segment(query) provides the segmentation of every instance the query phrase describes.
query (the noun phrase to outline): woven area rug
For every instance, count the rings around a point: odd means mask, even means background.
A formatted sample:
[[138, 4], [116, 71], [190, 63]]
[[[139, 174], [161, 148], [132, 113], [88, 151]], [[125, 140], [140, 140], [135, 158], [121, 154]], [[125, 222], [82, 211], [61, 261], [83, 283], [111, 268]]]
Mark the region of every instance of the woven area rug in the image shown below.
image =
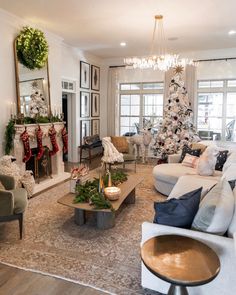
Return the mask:
[[19, 241], [18, 222], [0, 223], [0, 261], [17, 267], [40, 272], [68, 279], [106, 291], [113, 294], [158, 294], [154, 292], [150, 292], [141, 288], [141, 267], [140, 256], [141, 224], [145, 221], [152, 221], [154, 213], [153, 208], [153, 201], [162, 201], [166, 199], [154, 190], [151, 165], [138, 165], [136, 174], [144, 176], [144, 181], [137, 187], [136, 196], [136, 204], [124, 205], [116, 220], [116, 226], [108, 230], [98, 230], [92, 217], [87, 224], [80, 227], [75, 224], [73, 218], [73, 209], [56, 203], [58, 199], [69, 192], [69, 182], [64, 183], [43, 193], [29, 201], [29, 205], [25, 215], [24, 225], [25, 229], [24, 239]]

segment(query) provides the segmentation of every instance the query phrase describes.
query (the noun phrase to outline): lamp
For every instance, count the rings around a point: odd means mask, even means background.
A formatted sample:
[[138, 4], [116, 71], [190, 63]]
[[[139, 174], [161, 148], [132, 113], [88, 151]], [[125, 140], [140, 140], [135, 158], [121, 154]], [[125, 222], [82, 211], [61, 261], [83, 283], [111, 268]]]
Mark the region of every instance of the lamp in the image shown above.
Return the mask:
[[[138, 57], [124, 58], [124, 62], [126, 66], [130, 66], [134, 68], [138, 68], [143, 69], [153, 68], [154, 70], [158, 69], [162, 71], [167, 71], [169, 68], [179, 66], [185, 67], [188, 64], [194, 65], [193, 60], [189, 59], [179, 58], [179, 54], [167, 54], [166, 51], [165, 37], [164, 33], [163, 22], [163, 15], [156, 15], [155, 18], [154, 28], [152, 38], [151, 48], [149, 56], [142, 57]], [[154, 54], [156, 30], [157, 30], [157, 35], [158, 39], [157, 42], [158, 46], [157, 48], [156, 55]]]

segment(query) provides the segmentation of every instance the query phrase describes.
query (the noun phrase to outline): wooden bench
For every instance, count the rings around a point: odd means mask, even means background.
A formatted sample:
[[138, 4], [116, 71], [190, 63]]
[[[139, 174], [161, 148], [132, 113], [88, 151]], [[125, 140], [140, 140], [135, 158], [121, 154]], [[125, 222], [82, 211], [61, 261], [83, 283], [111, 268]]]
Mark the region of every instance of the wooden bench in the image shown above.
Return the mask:
[[[80, 164], [83, 158], [84, 159], [89, 159], [89, 162], [91, 165], [92, 155], [91, 151], [96, 148], [101, 147], [102, 149], [102, 150], [99, 154], [103, 153], [102, 142], [98, 134], [95, 135], [91, 136], [87, 136], [83, 138], [84, 145], [83, 143], [80, 147], [79, 145], [80, 157]], [[90, 157], [83, 157], [83, 151], [87, 151], [86, 150], [88, 151], [88, 156]], [[98, 155], [97, 153], [96, 156]]]

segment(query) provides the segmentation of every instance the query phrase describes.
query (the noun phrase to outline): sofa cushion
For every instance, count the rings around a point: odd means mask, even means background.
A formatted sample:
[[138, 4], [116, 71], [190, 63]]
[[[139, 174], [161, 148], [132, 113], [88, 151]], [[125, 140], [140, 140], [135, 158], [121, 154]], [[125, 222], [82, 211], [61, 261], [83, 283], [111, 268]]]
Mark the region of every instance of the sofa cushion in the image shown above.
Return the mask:
[[190, 167], [183, 166], [179, 163], [172, 163], [170, 164], [162, 164], [155, 166], [153, 170], [153, 174], [154, 178], [168, 183], [175, 184], [180, 176], [187, 174], [196, 174], [196, 170]]
[[220, 176], [215, 177], [209, 176], [208, 177], [197, 175], [185, 175], [180, 177], [172, 190], [167, 200], [174, 198], [178, 198], [184, 194], [190, 191], [192, 191], [202, 186], [201, 198], [203, 198], [214, 185], [220, 180]]
[[155, 202], [154, 205], [155, 213], [154, 222], [159, 224], [172, 226], [186, 228], [190, 228], [195, 215], [197, 213], [199, 206], [202, 187], [195, 190], [187, 193], [183, 195], [177, 199], [171, 199], [167, 201], [163, 202]]
[[179, 162], [182, 163], [183, 159], [185, 158], [186, 154], [188, 154], [199, 157], [201, 153], [201, 149], [192, 149], [186, 145], [185, 145], [182, 150], [182, 152], [181, 157]]
[[223, 167], [223, 170], [221, 171], [225, 172], [231, 165], [232, 164], [236, 164], [236, 152], [231, 152], [230, 155], [229, 153], [226, 161]]
[[234, 197], [234, 211], [232, 219], [230, 225], [229, 225], [227, 233], [228, 237], [233, 238], [233, 234], [236, 233], [236, 189], [235, 187], [233, 191]]
[[234, 196], [231, 188], [227, 180], [224, 177], [218, 184], [213, 187], [203, 199], [200, 204], [199, 209], [194, 219], [192, 226], [193, 229], [214, 234], [223, 235], [227, 230], [230, 224], [234, 211]]
[[236, 179], [236, 163], [234, 163], [230, 165], [227, 169], [227, 170], [224, 171], [223, 176], [224, 177], [229, 181], [232, 180]]
[[121, 136], [111, 136], [111, 140], [113, 144], [118, 151], [118, 152], [123, 153], [129, 153], [129, 144], [126, 138], [127, 137]]
[[224, 165], [227, 159], [228, 152], [230, 151], [226, 150], [223, 150], [225, 151], [219, 151], [219, 153], [218, 153], [216, 162], [215, 169], [216, 170], [222, 171]]

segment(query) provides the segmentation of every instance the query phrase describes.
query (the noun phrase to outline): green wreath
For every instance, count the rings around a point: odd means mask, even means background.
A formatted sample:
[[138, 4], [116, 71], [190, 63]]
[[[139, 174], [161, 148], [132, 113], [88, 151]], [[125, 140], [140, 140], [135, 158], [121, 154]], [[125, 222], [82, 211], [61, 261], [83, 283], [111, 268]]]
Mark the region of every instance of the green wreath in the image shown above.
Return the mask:
[[25, 66], [26, 67], [32, 70], [36, 69], [40, 69], [45, 66], [46, 61], [47, 63], [48, 53], [48, 44], [43, 32], [37, 29], [35, 29], [31, 27], [24, 27], [21, 31], [16, 40], [16, 46], [17, 54], [19, 62]]

